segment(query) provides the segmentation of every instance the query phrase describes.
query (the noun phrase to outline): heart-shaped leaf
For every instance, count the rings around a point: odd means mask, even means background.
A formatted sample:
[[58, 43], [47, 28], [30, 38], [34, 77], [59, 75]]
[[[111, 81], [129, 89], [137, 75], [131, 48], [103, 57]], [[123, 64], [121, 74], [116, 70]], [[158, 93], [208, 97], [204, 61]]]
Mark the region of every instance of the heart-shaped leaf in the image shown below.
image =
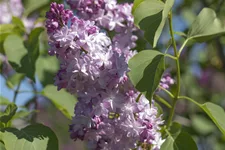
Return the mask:
[[202, 103], [201, 107], [208, 115], [220, 130], [225, 136], [225, 113], [223, 108], [215, 104], [208, 102], [203, 104]]
[[188, 45], [192, 44], [196, 42], [203, 42], [209, 40], [213, 38], [221, 35], [225, 35], [225, 26], [219, 18], [217, 18], [215, 11], [209, 8], [204, 8], [199, 14], [192, 24], [190, 30], [189, 30], [187, 35], [188, 39]]
[[163, 28], [165, 24], [167, 17], [174, 3], [174, 0], [167, 0], [164, 5], [164, 3], [158, 0], [135, 0], [134, 3], [132, 10], [132, 13], [134, 17], [134, 21], [135, 25], [139, 27], [140, 29], [144, 31], [144, 35], [147, 41], [154, 47], [155, 47], [160, 36]]
[[28, 77], [34, 81], [35, 69], [35, 67], [36, 61], [39, 55], [39, 37], [40, 33], [45, 29], [42, 28], [36, 28], [32, 30], [29, 36], [28, 41], [27, 48], [25, 48], [23, 41], [23, 39], [17, 35], [10, 35], [5, 39], [4, 44], [4, 49], [10, 63], [15, 70], [19, 73], [23, 73]]
[[151, 50], [144, 50], [137, 54], [132, 58], [130, 59], [128, 64], [131, 71], [129, 72], [129, 76], [131, 81], [135, 87], [135, 88], [141, 92], [150, 100], [152, 99], [153, 94], [158, 86], [160, 80], [165, 68], [164, 63], [164, 55], [161, 53], [157, 51]]
[[24, 45], [23, 43], [23, 39], [20, 36], [16, 35], [10, 35], [5, 39], [4, 44], [4, 48], [6, 55], [8, 59], [8, 60], [14, 68], [16, 71], [19, 67], [23, 66], [21, 64], [21, 59], [27, 54], [27, 50]]
[[48, 127], [41, 124], [36, 124], [34, 125], [30, 125], [20, 130], [13, 128], [7, 128], [3, 129], [0, 133], [1, 135], [1, 139], [4, 143], [6, 149], [9, 150], [58, 150], [58, 140], [54, 132]]

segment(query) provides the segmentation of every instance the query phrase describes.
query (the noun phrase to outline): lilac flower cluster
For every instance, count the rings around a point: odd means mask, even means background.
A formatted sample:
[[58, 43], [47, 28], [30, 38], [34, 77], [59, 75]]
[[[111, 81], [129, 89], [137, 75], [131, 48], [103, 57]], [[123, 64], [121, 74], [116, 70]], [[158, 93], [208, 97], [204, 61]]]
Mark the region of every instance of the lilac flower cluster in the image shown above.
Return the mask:
[[173, 85], [175, 82], [173, 78], [170, 78], [172, 77], [168, 74], [164, 74], [162, 78], [161, 77], [160, 86], [166, 89], [167, 89], [171, 86], [169, 85]]
[[123, 4], [117, 4], [116, 0], [67, 0], [67, 2], [71, 7], [73, 9], [77, 10], [77, 13], [79, 17], [85, 20], [88, 20], [95, 21], [95, 23], [103, 29], [109, 31], [113, 31], [115, 35], [112, 37], [113, 45], [112, 44], [114, 50], [126, 52], [135, 47], [136, 47], [136, 43], [135, 42], [138, 38], [132, 33], [137, 30], [133, 23], [133, 18], [131, 13], [132, 5], [127, 3]]
[[[71, 138], [75, 140], [79, 139], [87, 142], [90, 150], [114, 150], [118, 149], [123, 150], [127, 150], [137, 148], [142, 149], [142, 147], [148, 145], [154, 150], [159, 150], [164, 140], [161, 139], [160, 126], [163, 122], [157, 113], [157, 109], [154, 105], [154, 101], [149, 106], [149, 101], [134, 88], [127, 75], [129, 69], [127, 63], [130, 58], [136, 53], [129, 50], [133, 47], [122, 42], [120, 44], [114, 37], [112, 41], [105, 33], [101, 32], [99, 27], [95, 26], [96, 21], [83, 20], [73, 15], [71, 11], [64, 9], [64, 5], [52, 3], [50, 10], [47, 14], [46, 26], [49, 34], [50, 55], [56, 55], [60, 62], [60, 69], [57, 74], [55, 79], [55, 83], [58, 87], [58, 89], [65, 88], [71, 93], [76, 95], [78, 99], [75, 109], [73, 120], [69, 130], [71, 134]], [[75, 0], [72, 6], [81, 12], [82, 14], [87, 13], [87, 14], [96, 13], [97, 9], [104, 9], [108, 8], [106, 1], [95, 0], [93, 4], [92, 0], [78, 2]], [[116, 5], [116, 3], [110, 8], [119, 9], [122, 7], [127, 7], [128, 4], [122, 5]], [[132, 37], [132, 32], [124, 34], [124, 39], [128, 40]], [[129, 11], [124, 8], [120, 11]], [[81, 9], [77, 9], [78, 5]], [[117, 36], [122, 33], [118, 33]], [[113, 2], [109, 0], [108, 2]]]

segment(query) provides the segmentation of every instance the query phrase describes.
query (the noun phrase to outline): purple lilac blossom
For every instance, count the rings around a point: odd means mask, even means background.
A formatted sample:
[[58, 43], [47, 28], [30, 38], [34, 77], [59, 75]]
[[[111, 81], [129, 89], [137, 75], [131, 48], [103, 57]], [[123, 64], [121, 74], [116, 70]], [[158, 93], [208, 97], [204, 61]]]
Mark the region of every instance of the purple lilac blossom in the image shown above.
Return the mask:
[[[95, 25], [96, 21], [83, 20], [72, 15], [70, 10], [65, 10], [62, 4], [52, 3], [50, 10], [47, 14], [46, 27], [48, 31], [50, 48], [49, 55], [54, 55], [60, 60], [60, 69], [55, 78], [55, 84], [59, 89], [64, 88], [68, 90], [71, 94], [75, 94], [78, 100], [74, 111], [75, 115], [69, 129], [71, 138], [75, 140], [79, 139], [87, 142], [89, 150], [117, 150], [115, 149], [127, 150], [141, 147], [138, 143], [151, 145], [154, 150], [159, 150], [161, 145], [165, 141], [161, 138], [160, 127], [164, 122], [158, 114], [157, 109], [154, 105], [154, 100], [150, 106], [149, 101], [142, 95], [137, 103], [136, 100], [140, 93], [134, 88], [127, 75], [129, 69], [127, 64], [129, 59], [137, 53], [129, 50], [132, 48], [124, 44], [126, 43], [120, 42], [116, 43], [114, 39], [112, 40]], [[79, 5], [83, 6], [86, 1], [80, 1]], [[102, 8], [102, 3], [99, 3], [99, 7]], [[122, 7], [120, 4], [113, 7]], [[128, 33], [123, 33], [126, 37]], [[128, 35], [132, 36], [131, 31]], [[91, 3], [86, 5], [89, 7]], [[67, 23], [70, 19], [70, 24]], [[87, 9], [81, 9], [82, 11]]]
[[164, 77], [162, 77], [159, 85], [164, 88], [167, 89], [171, 86], [169, 85], [173, 85], [175, 82], [173, 78], [171, 78], [171, 76], [167, 73], [162, 76]]
[[137, 36], [132, 33], [138, 29], [134, 26], [133, 20], [134, 21], [132, 14], [131, 15], [132, 4], [124, 3], [126, 4], [117, 4], [117, 0], [67, 0], [67, 2], [71, 7], [71, 8], [76, 10], [79, 17], [85, 20], [88, 20], [95, 21], [95, 23], [103, 29], [110, 32], [112, 31], [116, 33], [115, 34], [112, 38], [113, 43], [112, 44], [112, 48], [118, 51], [122, 51], [124, 52], [129, 51], [137, 46], [136, 45], [135, 41], [139, 38]]

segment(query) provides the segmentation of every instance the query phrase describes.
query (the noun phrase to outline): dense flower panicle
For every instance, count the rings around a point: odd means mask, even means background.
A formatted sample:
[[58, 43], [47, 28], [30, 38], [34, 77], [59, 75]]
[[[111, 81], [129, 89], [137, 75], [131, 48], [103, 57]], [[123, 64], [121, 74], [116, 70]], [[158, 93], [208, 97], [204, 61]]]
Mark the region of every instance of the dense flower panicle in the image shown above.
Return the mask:
[[[71, 93], [77, 95], [78, 101], [75, 107], [75, 115], [69, 130], [71, 134], [71, 138], [75, 140], [78, 139], [87, 141], [89, 150], [116, 150], [114, 149], [126, 150], [140, 148], [143, 143], [151, 145], [154, 150], [159, 150], [160, 146], [163, 142], [159, 130], [162, 123], [161, 116], [158, 116], [157, 109], [152, 101], [152, 105], [150, 108], [149, 101], [142, 95], [137, 103], [136, 101], [140, 93], [135, 90], [127, 75], [129, 70], [127, 62], [136, 52], [129, 50], [135, 46], [130, 44], [130, 39], [134, 43], [137, 38], [132, 35], [132, 28], [122, 33], [122, 31], [114, 36], [112, 40], [104, 33], [99, 31], [101, 29], [93, 24], [98, 23], [94, 18], [92, 21], [86, 20], [86, 21], [74, 16], [60, 4], [52, 3], [50, 10], [47, 14], [47, 19], [46, 26], [48, 30], [49, 38], [49, 44], [51, 47], [48, 54], [56, 55], [60, 62], [60, 69], [55, 78], [55, 83], [58, 87], [58, 89], [65, 88]], [[121, 9], [122, 14], [128, 21], [133, 19], [126, 15], [130, 13], [131, 9], [125, 9], [129, 4], [119, 5], [106, 5], [108, 1], [99, 0], [93, 1], [79, 1], [74, 0], [69, 2], [74, 2], [73, 8], [82, 7], [78, 10], [87, 13], [97, 12], [97, 9]], [[50, 19], [60, 24], [60, 21], [62, 26], [51, 26]], [[68, 20], [71, 20], [69, 25]]]
[[132, 5], [127, 3], [123, 4], [119, 4], [114, 0], [87, 0], [89, 1], [83, 0], [67, 0], [67, 2], [71, 7], [73, 9], [77, 10], [77, 12], [78, 16], [85, 20], [89, 20], [93, 21], [102, 28], [106, 30], [112, 31], [116, 32], [114, 37], [112, 37], [113, 41], [113, 49], [115, 49], [121, 51], [128, 51], [133, 48], [136, 47], [135, 41], [137, 40], [137, 36], [132, 33], [137, 30], [133, 23], [133, 17], [131, 13]]
[[63, 4], [51, 3], [50, 7], [50, 11], [46, 13], [46, 18], [47, 18], [46, 22], [46, 26], [48, 33], [51, 33], [55, 31], [56, 30], [61, 28], [69, 23], [69, 21], [73, 21], [74, 17], [73, 19], [74, 16], [72, 11], [67, 9], [64, 9], [64, 5]]

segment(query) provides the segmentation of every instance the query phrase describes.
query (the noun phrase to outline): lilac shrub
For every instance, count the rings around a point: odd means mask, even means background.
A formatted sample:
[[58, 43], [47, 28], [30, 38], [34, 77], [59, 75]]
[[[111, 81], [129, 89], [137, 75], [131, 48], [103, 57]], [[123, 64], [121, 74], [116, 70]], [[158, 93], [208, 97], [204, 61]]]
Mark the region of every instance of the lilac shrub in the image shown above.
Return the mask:
[[[75, 107], [74, 116], [69, 129], [71, 138], [75, 140], [79, 139], [87, 142], [89, 149], [132, 149], [137, 148], [141, 149], [146, 146], [150, 147], [154, 150], [158, 150], [164, 141], [161, 137], [160, 128], [164, 121], [161, 119], [153, 100], [151, 107], [149, 101], [134, 88], [127, 74], [129, 72], [128, 63], [129, 59], [137, 53], [131, 50], [135, 45], [137, 38], [132, 32], [136, 30], [133, 24], [133, 18], [131, 14], [131, 4], [116, 4], [116, 1], [105, 1], [101, 0], [93, 2], [91, 1], [76, 1], [69, 0], [68, 2], [72, 9], [76, 9], [78, 16], [74, 16], [72, 11], [64, 8], [64, 5], [60, 4], [52, 3], [49, 12], [46, 13], [46, 27], [48, 32], [50, 49], [49, 54], [57, 57], [60, 62], [60, 69], [55, 78], [55, 84], [59, 90], [63, 88], [67, 89], [70, 93], [77, 96], [78, 101]], [[161, 80], [164, 88], [166, 84], [171, 84], [172, 79], [167, 76]], [[115, 31], [115, 35], [110, 39], [106, 31]]]

